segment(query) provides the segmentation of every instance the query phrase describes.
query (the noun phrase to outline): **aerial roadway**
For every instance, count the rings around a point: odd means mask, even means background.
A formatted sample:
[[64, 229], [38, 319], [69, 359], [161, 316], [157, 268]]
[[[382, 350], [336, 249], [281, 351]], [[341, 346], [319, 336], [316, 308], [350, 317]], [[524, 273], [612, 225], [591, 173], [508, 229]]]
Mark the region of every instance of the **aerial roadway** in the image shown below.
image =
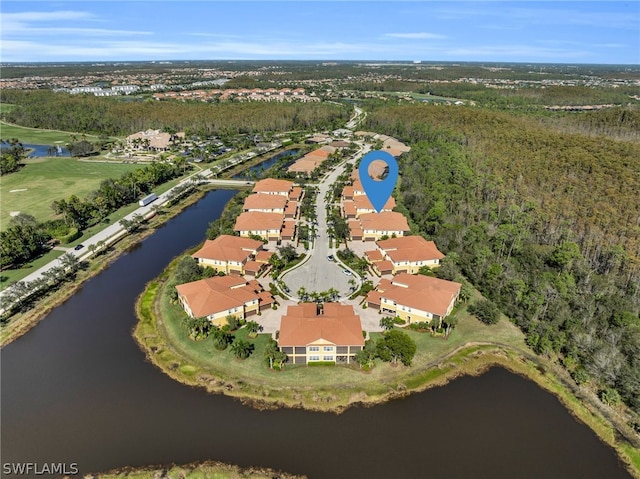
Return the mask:
[[[326, 175], [318, 185], [319, 191], [316, 198], [316, 212], [317, 216], [316, 237], [309, 252], [310, 258], [298, 267], [284, 274], [281, 278], [290, 290], [290, 295], [297, 296], [298, 290], [303, 286], [307, 292], [325, 292], [333, 288], [338, 290], [340, 296], [344, 297], [350, 294], [352, 286], [359, 287], [363, 280], [353, 271], [341, 263], [336, 255], [336, 245], [329, 247], [330, 241], [327, 222], [327, 204], [325, 199], [329, 189], [343, 172], [346, 164], [342, 163]], [[354, 155], [353, 159], [358, 159], [369, 151], [370, 146], [366, 144]]]

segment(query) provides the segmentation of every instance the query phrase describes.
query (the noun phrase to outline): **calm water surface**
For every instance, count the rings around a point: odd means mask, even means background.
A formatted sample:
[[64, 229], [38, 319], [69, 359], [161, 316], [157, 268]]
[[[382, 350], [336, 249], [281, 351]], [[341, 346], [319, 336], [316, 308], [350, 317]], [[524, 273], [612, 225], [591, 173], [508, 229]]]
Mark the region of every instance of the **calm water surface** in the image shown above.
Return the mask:
[[555, 398], [528, 381], [498, 368], [476, 378], [462, 378], [442, 387], [372, 408], [353, 408], [339, 416], [293, 410], [258, 412], [226, 397], [212, 395], [177, 384], [147, 362], [130, 335], [135, 323], [133, 304], [145, 283], [155, 277], [173, 257], [202, 240], [208, 223], [217, 217], [234, 191], [214, 191], [167, 224], [100, 275], [87, 282], [81, 290], [25, 336], [1, 350], [2, 462], [77, 462], [81, 473], [101, 471], [126, 465], [181, 463], [210, 459], [246, 466], [265, 466], [320, 478], [629, 478], [611, 450], [600, 442], [587, 427], [575, 421]]
[[275, 165], [277, 161], [285, 157], [290, 156], [292, 157], [297, 154], [299, 150], [295, 149], [283, 151], [253, 166], [248, 168], [237, 174], [232, 176], [233, 179], [247, 179], [252, 177], [252, 173], [256, 173], [258, 176], [258, 178], [262, 177], [263, 172]]

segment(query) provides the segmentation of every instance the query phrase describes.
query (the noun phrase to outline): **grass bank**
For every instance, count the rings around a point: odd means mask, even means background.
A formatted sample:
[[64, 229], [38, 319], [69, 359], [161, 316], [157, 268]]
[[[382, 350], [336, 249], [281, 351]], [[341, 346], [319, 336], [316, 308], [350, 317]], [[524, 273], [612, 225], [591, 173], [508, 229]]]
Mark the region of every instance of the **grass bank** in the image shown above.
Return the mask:
[[495, 366], [500, 366], [534, 381], [541, 387], [557, 396], [572, 414], [590, 427], [605, 443], [614, 448], [634, 476], [640, 478], [640, 442], [617, 412], [600, 403], [590, 390], [577, 386], [561, 368], [529, 351], [519, 330], [504, 318], [496, 325], [487, 327], [461, 309], [458, 325], [448, 340], [412, 331], [406, 331], [417, 342], [418, 350], [411, 367], [393, 366], [378, 361], [372, 370], [365, 372], [356, 367], [313, 368], [289, 365], [281, 373], [267, 369], [263, 356], [269, 337], [265, 334], [251, 340], [242, 329], [235, 334], [240, 338], [254, 343], [255, 351], [247, 360], [239, 361], [228, 351], [216, 351], [211, 337], [199, 342], [192, 341], [180, 321], [184, 313], [178, 305], [171, 303], [165, 293], [166, 282], [177, 259], [157, 278], [149, 283], [135, 305], [139, 320], [133, 335], [150, 360], [172, 378], [184, 384], [201, 387], [212, 393], [220, 393], [237, 398], [245, 404], [261, 409], [294, 408], [339, 413], [354, 405], [373, 405], [445, 384], [461, 375], [478, 375]]
[[63, 303], [82, 287], [83, 283], [105, 269], [124, 252], [150, 235], [160, 226], [173, 217], [180, 213], [184, 209], [199, 200], [209, 191], [218, 189], [214, 187], [205, 187], [169, 207], [164, 207], [160, 213], [152, 218], [139, 230], [132, 234], [126, 235], [116, 243], [112, 245], [103, 253], [84, 263], [83, 268], [79, 270], [74, 280], [70, 282], [63, 283], [47, 296], [35, 301], [26, 311], [16, 313], [5, 323], [0, 327], [0, 347], [3, 347], [26, 333], [48, 314], [53, 309]]
[[303, 479], [307, 476], [298, 476], [266, 468], [243, 468], [218, 462], [208, 461], [201, 463], [195, 463], [184, 465], [155, 466], [140, 468], [122, 468], [104, 473], [85, 474], [84, 479], [154, 479], [160, 477], [170, 479], [194, 478], [203, 479]]

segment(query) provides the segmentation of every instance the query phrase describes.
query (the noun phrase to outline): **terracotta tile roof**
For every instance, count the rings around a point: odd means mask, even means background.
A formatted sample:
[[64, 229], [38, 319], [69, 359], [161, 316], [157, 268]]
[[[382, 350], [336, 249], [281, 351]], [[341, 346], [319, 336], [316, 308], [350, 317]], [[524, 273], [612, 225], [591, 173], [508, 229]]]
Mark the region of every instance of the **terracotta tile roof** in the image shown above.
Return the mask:
[[332, 142], [328, 145], [336, 148], [346, 148], [350, 146], [350, 143], [346, 141], [341, 141], [337, 140]]
[[401, 213], [389, 211], [383, 211], [379, 213], [367, 213], [360, 215], [360, 219], [363, 230], [382, 231], [409, 231], [409, 227], [406, 218]]
[[285, 180], [275, 179], [271, 178], [267, 178], [256, 182], [252, 191], [254, 193], [282, 193], [289, 192], [293, 186], [293, 182]]
[[284, 223], [282, 230], [282, 234], [284, 235], [286, 234], [290, 236], [295, 232], [296, 222], [293, 220], [285, 220]]
[[287, 168], [287, 172], [302, 173], [311, 173], [320, 165], [322, 161], [306, 157], [302, 157], [304, 158], [299, 159]]
[[359, 174], [357, 169], [353, 169], [351, 173], [350, 178], [353, 180], [358, 180], [359, 178]]
[[389, 137], [383, 141], [383, 148], [385, 149], [389, 149], [389, 148], [398, 150], [402, 152], [407, 152], [411, 150], [411, 147], [410, 147], [394, 138]]
[[303, 192], [303, 188], [296, 186], [294, 186], [290, 192], [289, 195], [289, 199], [292, 200], [299, 201], [302, 196]]
[[296, 201], [289, 201], [284, 211], [285, 215], [293, 215], [297, 212], [298, 204]]
[[251, 210], [284, 209], [288, 200], [287, 196], [279, 195], [272, 195], [260, 193], [249, 195], [245, 200], [243, 209], [246, 211]]
[[249, 261], [245, 264], [244, 268], [245, 272], [249, 273], [250, 274], [255, 274], [259, 272], [264, 266], [265, 264], [260, 262], [254, 261]]
[[364, 190], [360, 181], [361, 180], [355, 180], [353, 183], [353, 188], [354, 196], [363, 195], [365, 194]]
[[359, 221], [357, 220], [350, 220], [348, 223], [349, 228], [350, 232], [350, 236], [353, 238], [361, 238], [363, 235], [363, 231]]
[[364, 345], [364, 341], [360, 319], [354, 312], [353, 306], [334, 303], [325, 303], [323, 314], [317, 315], [317, 307], [315, 303], [301, 303], [303, 304], [289, 306], [286, 314], [281, 319], [280, 332], [278, 342], [279, 346], [304, 346], [321, 339], [336, 345]]
[[261, 250], [262, 251], [259, 251], [255, 257], [255, 261], [263, 263], [268, 263], [271, 257], [273, 256], [274, 252]]
[[433, 241], [428, 241], [420, 236], [404, 236], [376, 242], [377, 246], [384, 251], [394, 262], [407, 261], [413, 262], [440, 259], [445, 258], [444, 254], [440, 252]]
[[391, 155], [396, 158], [400, 157], [404, 152], [403, 150], [397, 148], [387, 147], [383, 150], [385, 151]]
[[272, 295], [269, 291], [262, 291], [258, 293], [258, 294], [260, 301], [260, 306], [272, 304], [274, 303], [274, 299]]
[[353, 186], [345, 186], [343, 189], [342, 196], [349, 199], [353, 198], [354, 191]]
[[364, 253], [367, 258], [369, 262], [375, 262], [382, 261], [384, 258], [382, 254], [379, 250], [375, 250], [371, 251], [365, 251]]
[[387, 260], [383, 260], [383, 261], [376, 262], [374, 265], [377, 270], [382, 274], [391, 273], [393, 270], [393, 264], [392, 262]]
[[251, 255], [253, 251], [259, 250], [263, 246], [262, 242], [248, 238], [244, 238], [228, 235], [222, 235], [213, 240], [206, 240], [202, 247], [191, 256], [195, 258], [201, 258], [213, 260], [230, 261], [234, 261], [241, 262], [247, 259]]
[[312, 159], [320, 158], [322, 160], [326, 160], [331, 152], [328, 151], [324, 149], [326, 147], [322, 147], [324, 148], [317, 149], [310, 152], [306, 154], [303, 158], [307, 158]]
[[[373, 210], [375, 211], [373, 206], [370, 201], [366, 195], [357, 195], [359, 196], [354, 196], [353, 201], [357, 210]], [[382, 211], [387, 210], [391, 211], [396, 205], [396, 201], [393, 197], [389, 197], [389, 198], [383, 207]]]
[[207, 316], [237, 307], [243, 307], [245, 303], [259, 298], [255, 286], [250, 285], [240, 276], [229, 275], [221, 277], [214, 277], [183, 284], [176, 286], [179, 295], [184, 298], [195, 317], [200, 317]]
[[243, 212], [237, 217], [234, 228], [234, 231], [254, 231], [275, 230], [279, 231], [282, 227], [283, 221], [283, 213], [253, 212]]
[[436, 278], [420, 275], [412, 275], [405, 273], [395, 275], [390, 285], [379, 285], [377, 289], [381, 292], [382, 297], [396, 302], [398, 305], [410, 307], [442, 316], [446, 315], [447, 310], [460, 291], [461, 284]]
[[343, 209], [345, 216], [355, 216], [356, 214], [356, 208], [353, 200], [345, 200], [343, 203]]

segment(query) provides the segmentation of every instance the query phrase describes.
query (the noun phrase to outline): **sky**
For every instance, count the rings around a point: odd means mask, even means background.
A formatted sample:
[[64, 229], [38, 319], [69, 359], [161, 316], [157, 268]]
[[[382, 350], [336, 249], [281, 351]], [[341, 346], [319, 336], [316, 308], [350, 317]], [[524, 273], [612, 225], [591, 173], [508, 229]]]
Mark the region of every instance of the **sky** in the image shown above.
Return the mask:
[[447, 1], [284, 1], [186, 1], [170, 0], [50, 1], [1, 0], [0, 5], [0, 62], [36, 62], [174, 60], [341, 60], [455, 61], [640, 64], [640, 1], [499, 1], [477, 2]]

